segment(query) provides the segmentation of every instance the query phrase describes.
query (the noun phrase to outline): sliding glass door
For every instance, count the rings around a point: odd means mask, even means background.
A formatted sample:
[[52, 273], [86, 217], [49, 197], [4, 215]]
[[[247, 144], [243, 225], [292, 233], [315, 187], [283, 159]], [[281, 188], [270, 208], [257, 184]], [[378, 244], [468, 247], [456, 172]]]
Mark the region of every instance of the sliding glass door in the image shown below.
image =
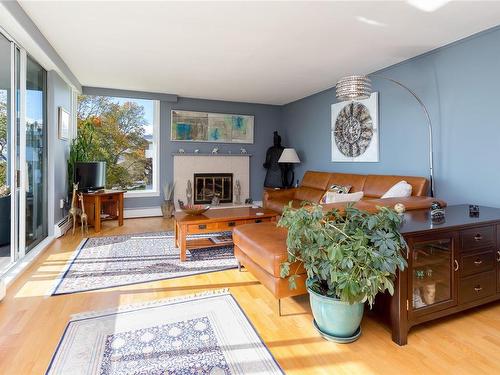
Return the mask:
[[14, 191], [11, 179], [11, 173], [13, 166], [13, 130], [11, 125], [13, 112], [12, 109], [12, 100], [14, 89], [12, 86], [12, 43], [0, 34], [0, 272], [7, 267], [13, 262], [11, 251], [11, 232], [14, 227], [11, 223], [11, 206], [13, 202], [11, 199], [11, 192]]
[[25, 164], [26, 188], [25, 205], [26, 209], [25, 224], [25, 243], [27, 252], [47, 236], [47, 175], [46, 166], [47, 162], [46, 115], [45, 111], [46, 105], [46, 71], [36, 62], [29, 56], [27, 58], [26, 81], [26, 98], [25, 102], [26, 114], [25, 120], [26, 124], [26, 157]]
[[23, 257], [47, 236], [47, 135], [46, 112], [46, 71], [21, 48], [0, 33], [0, 275], [11, 265]]

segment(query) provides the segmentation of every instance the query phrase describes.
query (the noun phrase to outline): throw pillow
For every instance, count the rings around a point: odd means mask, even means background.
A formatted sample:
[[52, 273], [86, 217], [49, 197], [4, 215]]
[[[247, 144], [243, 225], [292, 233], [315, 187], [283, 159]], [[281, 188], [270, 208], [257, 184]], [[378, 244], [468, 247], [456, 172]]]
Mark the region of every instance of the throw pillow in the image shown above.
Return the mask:
[[362, 199], [364, 194], [361, 190], [360, 192], [350, 193], [346, 193], [348, 194], [343, 193], [327, 192], [326, 195], [325, 204], [331, 203], [348, 202], [356, 202]]
[[328, 193], [346, 194], [349, 193], [349, 192], [352, 187], [351, 185], [342, 185], [334, 184], [332, 185], [331, 185], [327, 191], [326, 191], [321, 200], [321, 203], [326, 203], [326, 198]]
[[389, 189], [381, 198], [403, 198], [410, 197], [412, 193], [412, 186], [405, 181], [400, 181]]

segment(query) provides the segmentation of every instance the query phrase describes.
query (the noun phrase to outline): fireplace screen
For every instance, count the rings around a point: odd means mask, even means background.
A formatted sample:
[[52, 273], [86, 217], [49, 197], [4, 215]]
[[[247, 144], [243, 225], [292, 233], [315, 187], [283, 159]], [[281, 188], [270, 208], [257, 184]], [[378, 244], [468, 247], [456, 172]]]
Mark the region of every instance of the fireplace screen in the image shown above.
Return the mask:
[[220, 199], [220, 203], [231, 203], [233, 199], [233, 193], [232, 189], [233, 183], [233, 175], [230, 173], [214, 173], [212, 174], [205, 173], [201, 174], [194, 174], [194, 203], [196, 204], [211, 203], [214, 196], [218, 196]]

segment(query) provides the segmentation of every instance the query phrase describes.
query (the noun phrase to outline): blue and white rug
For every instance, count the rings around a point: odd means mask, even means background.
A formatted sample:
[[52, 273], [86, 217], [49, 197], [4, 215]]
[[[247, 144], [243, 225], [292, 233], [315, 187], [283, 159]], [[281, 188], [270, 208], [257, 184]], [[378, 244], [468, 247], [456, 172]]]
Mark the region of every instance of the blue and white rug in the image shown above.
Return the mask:
[[192, 374], [203, 375], [260, 374], [264, 375], [283, 374], [281, 369], [233, 297], [226, 291], [218, 291], [196, 296], [189, 296], [176, 299], [155, 301], [140, 305], [94, 313], [81, 314], [74, 316], [67, 326], [46, 373], [61, 375], [120, 375], [131, 374], [154, 375], [183, 375]]
[[223, 270], [237, 267], [237, 262], [233, 252], [233, 246], [226, 246], [214, 248], [193, 250], [187, 254], [187, 261], [181, 262], [179, 258], [180, 250], [175, 247], [175, 240], [173, 232], [150, 233], [102, 237], [95, 237], [84, 240], [56, 282], [52, 295], [59, 295], [113, 287], [180, 277]]

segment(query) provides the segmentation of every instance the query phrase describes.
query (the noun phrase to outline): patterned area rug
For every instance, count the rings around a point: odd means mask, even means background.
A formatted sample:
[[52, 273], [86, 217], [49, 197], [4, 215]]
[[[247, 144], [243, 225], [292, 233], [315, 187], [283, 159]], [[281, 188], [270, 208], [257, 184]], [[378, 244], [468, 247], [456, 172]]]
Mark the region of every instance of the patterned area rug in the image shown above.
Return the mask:
[[132, 374], [155, 375], [200, 374], [215, 375], [240, 374], [284, 374], [233, 297], [226, 291], [219, 291], [197, 296], [188, 296], [180, 299], [155, 301], [147, 304], [131, 306], [117, 310], [77, 315], [69, 322], [48, 368], [47, 374], [81, 375], [86, 374], [119, 375]]
[[183, 262], [179, 261], [179, 249], [175, 247], [175, 240], [173, 232], [159, 232], [153, 233], [91, 238], [85, 239], [56, 282], [52, 295], [59, 295], [126, 285], [211, 272], [237, 267], [237, 261], [234, 257], [232, 246], [203, 249], [198, 249], [188, 253], [187, 261]]

